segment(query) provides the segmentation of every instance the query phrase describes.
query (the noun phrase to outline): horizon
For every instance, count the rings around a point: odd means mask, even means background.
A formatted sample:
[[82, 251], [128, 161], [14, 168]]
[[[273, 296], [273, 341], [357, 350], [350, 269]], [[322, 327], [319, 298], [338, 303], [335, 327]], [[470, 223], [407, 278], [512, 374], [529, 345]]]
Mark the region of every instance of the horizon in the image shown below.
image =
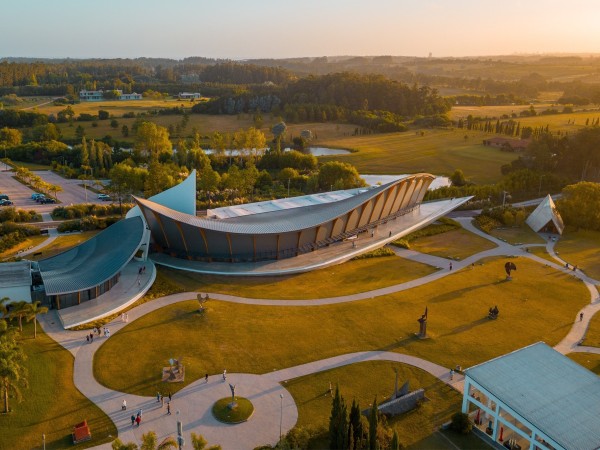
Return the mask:
[[293, 2], [263, 0], [257, 5], [238, 0], [206, 5], [188, 0], [174, 0], [167, 5], [158, 0], [133, 0], [123, 3], [113, 0], [105, 0], [100, 8], [92, 2], [31, 0], [5, 5], [2, 9], [7, 20], [3, 28], [5, 38], [0, 43], [1, 58], [67, 59], [166, 58], [180, 60], [196, 53], [208, 58], [239, 60], [301, 58], [350, 55], [354, 56], [391, 55], [395, 56], [452, 58], [549, 54], [599, 54], [600, 30], [595, 21], [600, 14], [600, 3], [593, 0], [572, 0], [568, 6], [557, 0], [534, 1], [506, 0], [500, 7], [471, 0], [457, 0], [451, 4], [442, 0], [408, 0], [400, 2], [389, 0], [373, 0], [367, 7], [358, 0], [332, 0], [323, 4], [315, 0], [306, 0], [299, 9]]

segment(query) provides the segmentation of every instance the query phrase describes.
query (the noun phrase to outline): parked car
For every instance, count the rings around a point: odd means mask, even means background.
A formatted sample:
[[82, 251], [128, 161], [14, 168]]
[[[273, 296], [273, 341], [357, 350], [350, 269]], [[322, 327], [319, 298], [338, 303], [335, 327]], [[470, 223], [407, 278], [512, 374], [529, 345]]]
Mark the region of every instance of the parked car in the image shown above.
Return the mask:
[[9, 200], [9, 196], [6, 194], [0, 194], [0, 200]]
[[9, 200], [5, 199], [1, 199], [0, 202], [0, 206], [9, 206], [13, 205], [13, 202]]
[[97, 198], [103, 201], [110, 201], [111, 199], [110, 195], [106, 194], [99, 194]]
[[36, 202], [41, 203], [42, 200], [46, 198], [44, 194], [37, 196], [35, 200]]
[[43, 197], [46, 195], [39, 193], [34, 193], [31, 195], [31, 199], [35, 200], [39, 197]]
[[52, 204], [56, 203], [56, 200], [53, 198], [47, 197], [48, 198], [44, 197], [39, 202], [39, 203], [44, 204]]

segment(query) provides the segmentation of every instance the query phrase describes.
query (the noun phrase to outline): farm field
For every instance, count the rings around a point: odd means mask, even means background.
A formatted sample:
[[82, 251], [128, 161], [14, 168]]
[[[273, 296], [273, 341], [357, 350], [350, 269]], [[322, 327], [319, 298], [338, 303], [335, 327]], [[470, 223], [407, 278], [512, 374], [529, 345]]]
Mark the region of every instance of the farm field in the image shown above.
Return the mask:
[[501, 179], [500, 167], [514, 160], [515, 154], [503, 152], [498, 149], [484, 146], [481, 141], [491, 135], [482, 132], [454, 129], [452, 130], [427, 130], [423, 136], [414, 132], [381, 134], [365, 136], [353, 136], [327, 140], [321, 144], [328, 147], [352, 149], [358, 151], [351, 154], [319, 158], [323, 161], [337, 160], [349, 163], [357, 167], [359, 173], [372, 174], [393, 174], [426, 172], [438, 175], [450, 175], [458, 168], [462, 169], [468, 179], [476, 183], [494, 183]]

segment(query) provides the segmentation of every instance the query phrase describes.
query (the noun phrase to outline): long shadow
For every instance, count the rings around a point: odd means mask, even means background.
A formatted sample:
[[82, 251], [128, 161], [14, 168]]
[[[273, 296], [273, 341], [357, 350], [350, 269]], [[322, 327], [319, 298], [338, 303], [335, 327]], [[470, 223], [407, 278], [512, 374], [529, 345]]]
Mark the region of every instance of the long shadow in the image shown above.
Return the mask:
[[473, 328], [490, 322], [490, 319], [486, 317], [483, 317], [479, 319], [467, 324], [462, 325], [445, 334], [439, 336], [442, 337], [449, 336], [471, 330]]
[[490, 283], [482, 284], [478, 285], [470, 286], [452, 291], [448, 291], [433, 297], [428, 302], [437, 303], [452, 300], [454, 300], [464, 294], [496, 284], [504, 282], [504, 280]]
[[391, 343], [383, 347], [376, 349], [376, 351], [393, 351], [398, 348], [407, 346], [409, 344], [420, 340], [416, 335], [412, 335], [407, 337]]

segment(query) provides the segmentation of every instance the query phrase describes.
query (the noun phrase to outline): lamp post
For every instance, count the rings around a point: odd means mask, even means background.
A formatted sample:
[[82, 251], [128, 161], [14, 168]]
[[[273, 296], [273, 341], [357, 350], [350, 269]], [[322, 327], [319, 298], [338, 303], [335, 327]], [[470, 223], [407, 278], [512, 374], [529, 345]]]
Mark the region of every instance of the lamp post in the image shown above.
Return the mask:
[[282, 437], [282, 422], [283, 404], [283, 394], [280, 394], [281, 405], [280, 412], [280, 424], [279, 437], [279, 441], [281, 441]]
[[43, 446], [43, 450], [47, 449], [46, 448], [46, 438], [45, 434], [42, 434]]
[[182, 423], [180, 419], [179, 421], [179, 417], [180, 411], [178, 410], [176, 411], [177, 421], [177, 441], [179, 450], [180, 450], [184, 447], [185, 441], [182, 434]]
[[506, 191], [503, 191], [503, 199], [502, 206], [504, 209], [505, 205], [507, 194], [510, 194]]

